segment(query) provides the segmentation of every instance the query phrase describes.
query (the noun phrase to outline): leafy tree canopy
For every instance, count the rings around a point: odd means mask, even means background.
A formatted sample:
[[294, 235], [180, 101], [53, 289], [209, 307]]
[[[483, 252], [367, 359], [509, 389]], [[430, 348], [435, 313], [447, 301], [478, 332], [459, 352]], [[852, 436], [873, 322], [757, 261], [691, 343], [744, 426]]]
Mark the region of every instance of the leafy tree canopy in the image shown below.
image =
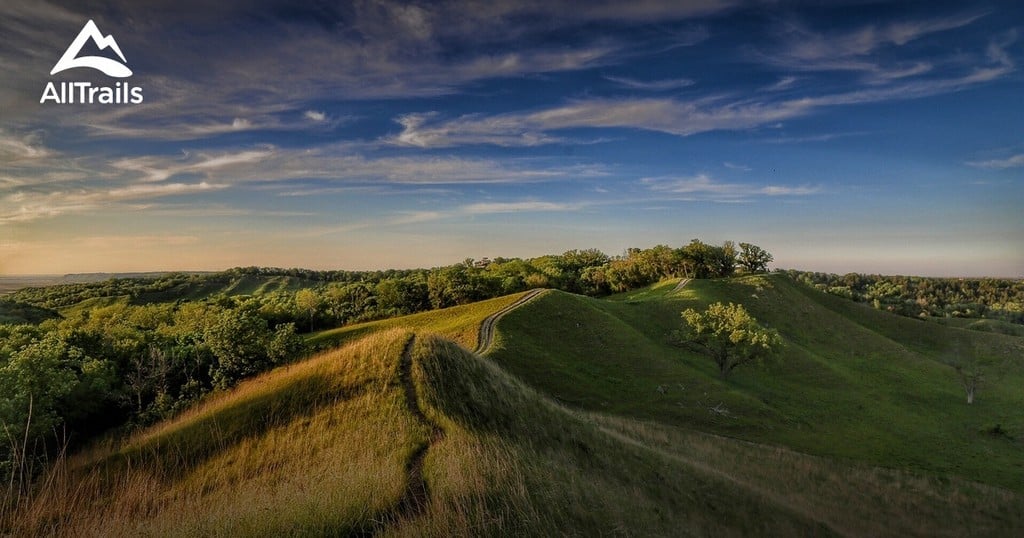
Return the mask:
[[760, 360], [781, 346], [782, 340], [777, 331], [763, 327], [739, 304], [717, 302], [711, 305], [704, 311], [689, 309], [682, 312], [684, 323], [680, 336], [684, 341], [700, 347], [714, 360], [722, 377], [726, 376], [736, 367], [751, 362]]

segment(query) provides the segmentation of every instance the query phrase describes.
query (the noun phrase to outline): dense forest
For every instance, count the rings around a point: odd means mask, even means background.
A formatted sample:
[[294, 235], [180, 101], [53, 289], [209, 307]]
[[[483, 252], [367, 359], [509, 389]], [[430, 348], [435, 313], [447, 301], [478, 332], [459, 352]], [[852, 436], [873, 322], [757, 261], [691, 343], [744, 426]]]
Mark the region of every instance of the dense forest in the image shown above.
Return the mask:
[[219, 273], [172, 274], [151, 278], [123, 278], [19, 290], [0, 300], [0, 310], [21, 323], [0, 323], [0, 428], [0, 478], [13, 485], [12, 478], [30, 476], [37, 459], [66, 444], [76, 445], [112, 428], [141, 426], [172, 415], [214, 390], [227, 388], [240, 380], [307, 353], [299, 333], [468, 303], [540, 287], [598, 296], [634, 289], [668, 277], [713, 278], [731, 276], [735, 271], [765, 272], [772, 255], [750, 243], [711, 245], [695, 240], [682, 247], [633, 248], [614, 258], [596, 250], [576, 250], [530, 259], [469, 259], [455, 265], [430, 269], [374, 271], [315, 271], [296, 269], [238, 268]]
[[987, 278], [976, 279], [867, 275], [851, 273], [843, 275], [787, 270], [787, 274], [792, 278], [825, 292], [856, 301], [870, 304], [875, 308], [911, 317], [926, 318], [985, 318], [1020, 324], [1024, 324], [1024, 281]]

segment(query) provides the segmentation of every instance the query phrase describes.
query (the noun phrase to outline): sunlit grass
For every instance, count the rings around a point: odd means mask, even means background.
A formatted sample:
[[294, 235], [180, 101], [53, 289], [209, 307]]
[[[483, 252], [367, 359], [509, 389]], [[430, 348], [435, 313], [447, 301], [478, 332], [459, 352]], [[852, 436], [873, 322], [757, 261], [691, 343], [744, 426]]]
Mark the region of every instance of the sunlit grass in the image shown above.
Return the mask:
[[469, 349], [476, 348], [480, 323], [489, 315], [511, 304], [524, 295], [525, 292], [470, 304], [431, 311], [400, 317], [350, 325], [335, 329], [321, 331], [310, 336], [307, 340], [308, 344], [320, 348], [339, 345], [357, 338], [383, 330], [395, 328], [428, 332], [441, 335]]
[[156, 535], [266, 535], [368, 528], [397, 501], [405, 487], [405, 462], [413, 449], [427, 434], [407, 413], [396, 373], [399, 356], [408, 334], [392, 330], [252, 380], [174, 420], [161, 424], [126, 441], [120, 449], [106, 453], [96, 450], [73, 459], [62, 471], [61, 483], [44, 492], [18, 523], [26, 534], [43, 533], [101, 535], [151, 534]]
[[[653, 286], [646, 300], [609, 302], [552, 291], [506, 316], [498, 326], [496, 346], [489, 356], [529, 384], [574, 407], [713, 432], [734, 437], [792, 447], [805, 452], [860, 461], [870, 464], [954, 476], [1024, 491], [1024, 390], [1024, 340], [1010, 336], [956, 329], [882, 312], [798, 285], [779, 275], [692, 281], [680, 292], [662, 293], [672, 280]], [[681, 325], [680, 310], [703, 307], [717, 301], [741, 303], [762, 323], [780, 331], [786, 344], [769, 364], [738, 369], [725, 380], [719, 379], [710, 358], [673, 344], [672, 332]], [[975, 404], [967, 406], [954, 369], [943, 362], [943, 354], [957, 349], [1004, 358], [1008, 367], [991, 376]], [[998, 424], [1010, 437], [996, 437], [982, 432]]]
[[[899, 442], [881, 445], [873, 425], [856, 421], [903, 405], [893, 396], [856, 415], [843, 406], [869, 404], [890, 389], [890, 377], [922, 384], [922, 400], [960, 421], [966, 417], [941, 399], [957, 393], [934, 375], [936, 362], [920, 351], [943, 343], [924, 333], [904, 333], [902, 343], [879, 335], [887, 318], [823, 303], [776, 280], [743, 280], [693, 283], [680, 293], [661, 293], [675, 284], [666, 281], [643, 300], [606, 303], [552, 292], [509, 315], [498, 325], [495, 349], [486, 359], [471, 354], [480, 321], [518, 296], [455, 309], [344, 329], [331, 335], [347, 345], [271, 372], [212, 397], [186, 413], [118, 443], [97, 446], [55, 466], [22, 510], [0, 521], [0, 534], [80, 536], [103, 535], [194, 536], [342, 535], [419, 536], [514, 535], [544, 536], [955, 535], [1015, 535], [1024, 533], [1024, 501], [1019, 493], [970, 480], [968, 464], [959, 477], [921, 471], [921, 452], [949, 461], [949, 452], [931, 445], [912, 450]], [[657, 338], [674, 325], [681, 305], [753, 296], [750, 309], [788, 335], [790, 349], [778, 364], [721, 381], [705, 358], [685, 353]], [[410, 484], [409, 464], [418, 447], [428, 446], [421, 473], [429, 494], [424, 510], [408, 515], [399, 508]], [[817, 443], [847, 443], [841, 459], [808, 455], [780, 445], [817, 447]], [[892, 419], [900, 427], [935, 428], [927, 411]], [[416, 329], [410, 381], [401, 375], [401, 354], [412, 333]], [[987, 468], [992, 469], [1017, 445], [981, 438], [982, 448], [1002, 447]], [[853, 351], [826, 348], [840, 331], [856, 345]], [[703, 432], [697, 428], [770, 441], [764, 445]], [[899, 365], [878, 364], [869, 354], [884, 352]], [[990, 338], [994, 335], [959, 330], [953, 338]], [[891, 470], [873, 466], [887, 446]], [[1001, 405], [1014, 397], [994, 386], [993, 397]], [[847, 421], [832, 425], [816, 422], [829, 415]], [[414, 403], [404, 393], [407, 382], [414, 383]], [[410, 403], [420, 407], [427, 420], [410, 412]]]

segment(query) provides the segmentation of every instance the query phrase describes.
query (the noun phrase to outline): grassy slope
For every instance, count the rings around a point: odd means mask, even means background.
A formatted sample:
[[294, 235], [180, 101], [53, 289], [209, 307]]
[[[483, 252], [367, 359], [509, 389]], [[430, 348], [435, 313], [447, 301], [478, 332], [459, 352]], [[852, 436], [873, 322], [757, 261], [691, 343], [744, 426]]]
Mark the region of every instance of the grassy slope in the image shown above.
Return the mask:
[[402, 317], [349, 325], [340, 328], [321, 331], [313, 334], [307, 339], [307, 343], [317, 348], [333, 347], [376, 332], [393, 328], [404, 328], [417, 331], [425, 331], [443, 335], [469, 349], [476, 348], [480, 323], [490, 314], [514, 302], [526, 292], [470, 304], [420, 313]]
[[61, 316], [55, 311], [18, 302], [0, 300], [0, 324], [37, 324], [48, 319], [58, 318]]
[[258, 295], [279, 291], [289, 291], [293, 292], [299, 289], [317, 286], [318, 282], [295, 277], [281, 276], [239, 275], [241, 276], [219, 275], [177, 285], [166, 290], [143, 293], [132, 302], [136, 304], [147, 304], [159, 302], [169, 302], [179, 300], [199, 300], [222, 294], [229, 296]]
[[1021, 325], [999, 320], [985, 319], [961, 318], [928, 318], [928, 321], [947, 326], [967, 329], [985, 332], [989, 332], [1022, 337], [1024, 337], [1024, 325]]
[[[963, 405], [947, 371], [917, 352], [942, 344], [927, 330], [891, 329], [889, 315], [847, 306], [774, 278], [766, 280], [698, 281], [673, 294], [671, 282], [606, 302], [552, 292], [502, 319], [494, 349], [484, 361], [462, 349], [474, 347], [479, 320], [518, 297], [347, 328], [321, 335], [346, 346], [256, 378], [114, 448], [98, 448], [71, 461], [19, 521], [25, 534], [274, 535], [283, 534], [480, 535], [830, 535], [1003, 535], [1024, 533], [1024, 499], [1019, 494], [957, 478], [873, 467], [867, 463], [941, 471], [1014, 487], [988, 473], [1003, 467], [1010, 480], [1020, 476], [1007, 457], [1020, 453], [1020, 443], [978, 435], [971, 424], [1021, 397], [996, 385], [972, 408]], [[766, 369], [749, 368], [722, 382], [708, 360], [665, 343], [682, 307], [718, 300], [743, 300], [758, 317], [776, 326], [790, 342], [783, 360]], [[412, 374], [418, 406], [445, 434], [431, 442], [431, 429], [411, 412], [398, 363], [409, 334], [402, 325], [416, 329]], [[421, 473], [430, 494], [423, 512], [400, 511], [417, 449], [430, 443]], [[953, 331], [949, 337], [996, 349], [1019, 341], [970, 331]], [[696, 428], [860, 460], [837, 460], [700, 432]], [[950, 434], [954, 447], [912, 445]], [[425, 332], [438, 331], [459, 341], [460, 346]], [[994, 459], [986, 465], [969, 456], [983, 453]], [[935, 417], [953, 417], [947, 429]]]
[[[431, 443], [427, 426], [411, 414], [398, 363], [409, 333], [392, 329], [252, 380], [183, 416], [150, 429], [114, 449], [98, 449], [75, 458], [15, 530], [29, 534], [195, 536], [344, 535], [377, 533], [386, 536], [531, 535], [743, 536], [752, 535], [879, 535], [983, 533], [1019, 528], [1022, 499], [1006, 492], [965, 483], [922, 480], [897, 472], [846, 465], [793, 452], [652, 424], [569, 410], [450, 341], [420, 333], [412, 350], [411, 380], [418, 406], [445, 434]], [[400, 508], [408, 477], [408, 463], [419, 446], [428, 446], [422, 474], [430, 493], [421, 512], [403, 513]]]
[[[1021, 349], [1022, 342], [1014, 337], [946, 328], [878, 311], [810, 290], [779, 276], [694, 282], [675, 294], [670, 283], [604, 302], [560, 293], [549, 294], [506, 317], [498, 327], [498, 342], [492, 358], [539, 389], [583, 408], [706, 430], [740, 438], [789, 446], [812, 453], [848, 458], [879, 465], [957, 475], [1005, 487], [1024, 490], [1024, 443], [1003, 437], [994, 437], [981, 431], [999, 423], [1014, 436], [1024, 437]], [[743, 302], [756, 318], [780, 331], [787, 342], [780, 358], [764, 368], [750, 367], [736, 371], [727, 381], [719, 379], [711, 362], [702, 356], [671, 345], [669, 335], [678, 326], [680, 310], [717, 301]], [[967, 406], [953, 369], [932, 358], [956, 346], [979, 353], [1003, 356], [1016, 363], [1003, 377], [983, 390], [974, 406]]]

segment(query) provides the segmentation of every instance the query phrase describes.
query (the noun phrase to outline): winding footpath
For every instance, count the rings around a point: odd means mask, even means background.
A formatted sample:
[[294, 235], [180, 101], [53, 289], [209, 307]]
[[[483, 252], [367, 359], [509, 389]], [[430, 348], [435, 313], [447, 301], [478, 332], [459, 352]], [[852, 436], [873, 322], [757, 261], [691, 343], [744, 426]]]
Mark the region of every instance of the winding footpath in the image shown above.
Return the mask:
[[496, 323], [507, 314], [520, 307], [549, 290], [543, 289], [535, 289], [528, 292], [516, 301], [492, 314], [483, 320], [480, 326], [478, 336], [478, 343], [474, 353], [480, 355], [486, 353], [493, 344], [494, 330]]
[[[423, 469], [426, 456], [432, 446], [443, 439], [445, 434], [440, 425], [432, 420], [425, 414], [417, 392], [412, 370], [414, 365], [413, 353], [416, 337], [413, 333], [405, 345], [400, 359], [398, 375], [404, 393], [407, 412], [418, 422], [430, 430], [429, 440], [417, 448], [406, 463], [406, 488], [396, 506], [383, 517], [376, 520], [372, 527], [361, 532], [355, 531], [352, 536], [374, 536], [383, 531], [388, 524], [398, 522], [411, 520], [422, 514], [429, 503], [429, 488], [423, 476]], [[529, 292], [519, 299], [485, 318], [480, 326], [476, 353], [480, 354], [485, 352], [493, 345], [494, 325], [504, 316], [548, 290], [536, 289]]]
[[424, 413], [417, 394], [415, 383], [412, 375], [413, 359], [412, 353], [415, 341], [415, 333], [409, 339], [401, 355], [399, 375], [404, 391], [407, 410], [416, 420], [431, 430], [430, 439], [416, 450], [407, 463], [407, 472], [408, 476], [406, 489], [397, 506], [396, 515], [399, 520], [404, 520], [416, 517], [423, 512], [429, 502], [429, 493], [427, 484], [422, 473], [425, 458], [429, 449], [437, 442], [444, 438], [444, 432], [440, 425], [428, 418]]

